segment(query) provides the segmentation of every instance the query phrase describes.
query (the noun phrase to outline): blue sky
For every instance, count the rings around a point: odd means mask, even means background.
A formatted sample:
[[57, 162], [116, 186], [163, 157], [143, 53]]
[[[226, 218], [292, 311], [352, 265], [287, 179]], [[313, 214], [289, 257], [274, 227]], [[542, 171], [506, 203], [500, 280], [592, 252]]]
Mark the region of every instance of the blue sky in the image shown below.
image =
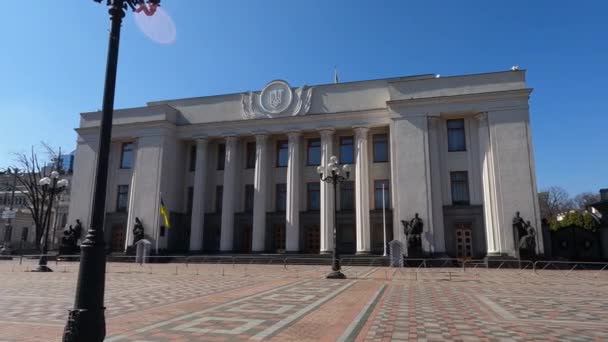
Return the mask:
[[[334, 64], [338, 66], [340, 80], [349, 81], [429, 73], [449, 75], [505, 70], [514, 65], [527, 69], [527, 84], [534, 89], [531, 99], [531, 121], [539, 188], [552, 185], [562, 186], [572, 194], [608, 186], [608, 166], [606, 132], [608, 126], [607, 81], [608, 55], [608, 1], [492, 1], [320, 0], [298, 1], [272, 0], [163, 0], [162, 5], [175, 21], [178, 39], [171, 45], [156, 44], [140, 32], [130, 14], [125, 18], [121, 44], [116, 101], [116, 107], [142, 106], [147, 101], [236, 92], [259, 89], [271, 79], [282, 78], [294, 85], [328, 83], [332, 81]], [[74, 148], [80, 112], [100, 109], [107, 48], [108, 15], [105, 6], [90, 0], [39, 1], [3, 1], [2, 46], [0, 57], [0, 111], [2, 118], [0, 141], [0, 166], [10, 164], [13, 152], [23, 151], [43, 141], [68, 151]]]

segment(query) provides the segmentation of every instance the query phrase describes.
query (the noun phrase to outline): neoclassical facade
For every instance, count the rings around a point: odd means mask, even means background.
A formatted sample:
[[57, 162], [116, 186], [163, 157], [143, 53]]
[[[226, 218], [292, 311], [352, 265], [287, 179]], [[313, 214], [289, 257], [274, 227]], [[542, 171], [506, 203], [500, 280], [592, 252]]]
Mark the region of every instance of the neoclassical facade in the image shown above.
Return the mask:
[[[388, 240], [405, 239], [401, 220], [410, 220], [417, 212], [424, 223], [422, 249], [431, 256], [478, 257], [489, 255], [516, 256], [516, 244], [511, 220], [517, 211], [537, 228], [540, 224], [529, 120], [529, 90], [525, 83], [525, 71], [511, 71], [444, 77], [424, 75], [311, 86], [293, 87], [283, 80], [271, 81], [261, 91], [152, 102], [142, 107], [115, 110], [114, 116], [105, 223], [107, 247], [119, 253], [132, 243], [132, 231], [136, 216], [144, 224], [145, 234], [160, 251], [205, 253], [325, 253], [332, 250], [332, 232], [334, 217], [338, 224], [338, 246], [343, 254], [382, 254], [385, 226]], [[70, 223], [80, 218], [86, 227], [90, 220], [93, 185], [101, 112], [81, 113], [69, 216]], [[317, 165], [325, 165], [332, 155], [353, 168], [349, 179], [334, 193], [332, 185], [318, 180]], [[171, 227], [165, 227], [159, 213], [161, 198], [170, 214]], [[543, 246], [540, 233], [538, 246]]]

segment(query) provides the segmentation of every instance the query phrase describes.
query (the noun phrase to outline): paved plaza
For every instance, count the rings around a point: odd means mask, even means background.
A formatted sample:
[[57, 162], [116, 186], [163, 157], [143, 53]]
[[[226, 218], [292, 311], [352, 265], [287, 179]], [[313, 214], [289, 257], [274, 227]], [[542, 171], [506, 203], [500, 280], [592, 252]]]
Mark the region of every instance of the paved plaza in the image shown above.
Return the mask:
[[[608, 271], [575, 270], [570, 272], [554, 270], [499, 270], [476, 268], [408, 268], [402, 269], [368, 266], [345, 267], [346, 280], [327, 280], [323, 277], [329, 268], [325, 266], [198, 264], [156, 264], [142, 267], [124, 263], [108, 264], [106, 294], [107, 341], [169, 342], [198, 341], [515, 341], [533, 340], [554, 341], [608, 341]], [[72, 305], [78, 265], [74, 263], [51, 264], [56, 272], [45, 274], [26, 272], [33, 264], [0, 261], [0, 341], [60, 341], [68, 308]]]

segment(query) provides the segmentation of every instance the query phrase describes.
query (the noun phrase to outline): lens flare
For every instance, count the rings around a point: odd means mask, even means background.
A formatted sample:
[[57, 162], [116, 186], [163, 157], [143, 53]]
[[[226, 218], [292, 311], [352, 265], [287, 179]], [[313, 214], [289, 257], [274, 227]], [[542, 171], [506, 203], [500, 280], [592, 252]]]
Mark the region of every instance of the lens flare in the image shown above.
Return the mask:
[[138, 27], [147, 37], [156, 42], [162, 44], [170, 44], [174, 42], [176, 38], [176, 29], [173, 21], [169, 15], [159, 6], [153, 16], [147, 16], [144, 12], [135, 13], [135, 22]]

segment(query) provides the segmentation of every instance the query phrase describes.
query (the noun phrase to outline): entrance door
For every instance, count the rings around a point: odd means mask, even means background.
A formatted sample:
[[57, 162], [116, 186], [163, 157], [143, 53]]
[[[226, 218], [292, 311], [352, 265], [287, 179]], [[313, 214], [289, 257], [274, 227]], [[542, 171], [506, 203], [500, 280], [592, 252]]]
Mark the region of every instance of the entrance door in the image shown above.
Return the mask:
[[125, 250], [126, 232], [124, 224], [120, 223], [112, 224], [111, 243], [111, 250], [114, 252], [122, 252]]
[[281, 253], [285, 251], [285, 225], [286, 224], [283, 223], [279, 224], [275, 224], [274, 227], [274, 243], [275, 249], [277, 253]]
[[355, 225], [348, 223], [340, 224], [339, 222], [338, 226], [337, 239], [338, 251], [343, 254], [356, 254], [356, 234]]
[[320, 250], [320, 226], [317, 224], [307, 226], [305, 241], [307, 242], [305, 244], [306, 248], [305, 252], [308, 254], [319, 254]]
[[252, 233], [252, 225], [248, 224], [244, 224], [242, 228], [242, 234], [240, 238], [240, 245], [239, 252], [244, 253], [251, 253]]
[[470, 223], [462, 223], [460, 224], [456, 224], [456, 228], [455, 230], [456, 236], [457, 258], [465, 260], [472, 259], [472, 253], [473, 255], [472, 246], [472, 229]]

